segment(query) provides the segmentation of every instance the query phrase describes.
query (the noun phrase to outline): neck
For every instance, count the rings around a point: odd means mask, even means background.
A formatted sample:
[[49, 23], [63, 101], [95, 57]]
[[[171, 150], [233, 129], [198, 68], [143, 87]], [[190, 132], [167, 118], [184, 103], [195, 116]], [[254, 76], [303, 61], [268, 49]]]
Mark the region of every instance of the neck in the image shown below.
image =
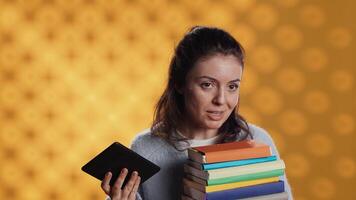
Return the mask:
[[185, 126], [180, 126], [178, 129], [179, 132], [186, 137], [190, 139], [208, 139], [214, 137], [218, 135], [218, 129], [207, 129], [190, 125], [186, 125], [190, 123], [185, 123], [184, 122]]

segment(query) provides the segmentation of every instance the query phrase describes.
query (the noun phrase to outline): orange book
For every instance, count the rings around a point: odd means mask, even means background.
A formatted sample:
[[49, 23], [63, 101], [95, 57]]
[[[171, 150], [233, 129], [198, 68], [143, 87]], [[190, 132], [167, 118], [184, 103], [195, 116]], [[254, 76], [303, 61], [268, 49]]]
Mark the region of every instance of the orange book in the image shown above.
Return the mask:
[[188, 156], [190, 159], [200, 163], [208, 163], [223, 162], [235, 160], [250, 159], [254, 158], [267, 157], [272, 155], [270, 146], [266, 144], [257, 142], [253, 140], [243, 140], [245, 141], [240, 141], [227, 143], [217, 144], [205, 146], [195, 147], [188, 149]]

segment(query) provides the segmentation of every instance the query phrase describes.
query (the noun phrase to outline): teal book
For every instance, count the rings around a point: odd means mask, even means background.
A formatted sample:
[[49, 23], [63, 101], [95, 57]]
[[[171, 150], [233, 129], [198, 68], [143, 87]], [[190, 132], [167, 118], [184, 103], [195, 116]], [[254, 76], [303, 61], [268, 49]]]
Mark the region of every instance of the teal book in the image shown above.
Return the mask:
[[274, 170], [250, 174], [246, 174], [237, 176], [233, 176], [224, 178], [213, 179], [207, 180], [207, 185], [218, 185], [222, 184], [231, 183], [235, 182], [252, 180], [280, 176], [284, 174], [284, 169], [278, 169]]
[[246, 165], [251, 164], [266, 162], [278, 160], [276, 156], [270, 156], [268, 157], [256, 158], [252, 159], [238, 160], [225, 162], [211, 163], [203, 164], [202, 166], [203, 170], [207, 170], [223, 168], [238, 166]]

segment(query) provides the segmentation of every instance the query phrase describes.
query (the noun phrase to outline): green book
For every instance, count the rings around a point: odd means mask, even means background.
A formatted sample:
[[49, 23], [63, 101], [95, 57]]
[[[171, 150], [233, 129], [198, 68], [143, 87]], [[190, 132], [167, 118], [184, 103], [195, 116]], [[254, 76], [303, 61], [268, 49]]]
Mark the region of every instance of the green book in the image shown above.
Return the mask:
[[216, 185], [230, 183], [242, 181], [253, 180], [257, 179], [268, 178], [278, 176], [280, 176], [284, 174], [284, 169], [276, 169], [278, 170], [273, 170], [269, 171], [261, 172], [250, 174], [246, 174], [242, 175], [234, 176], [223, 178], [213, 179], [207, 180], [207, 185]]

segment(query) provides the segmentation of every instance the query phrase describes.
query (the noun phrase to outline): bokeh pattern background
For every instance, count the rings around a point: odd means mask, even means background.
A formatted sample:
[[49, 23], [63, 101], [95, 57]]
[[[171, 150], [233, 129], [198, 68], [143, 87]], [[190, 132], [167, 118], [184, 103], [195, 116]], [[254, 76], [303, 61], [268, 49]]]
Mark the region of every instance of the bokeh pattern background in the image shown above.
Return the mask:
[[114, 140], [129, 145], [138, 132], [150, 126], [154, 106], [166, 82], [168, 65], [174, 47], [189, 27], [196, 24], [218, 26], [230, 32], [243, 44], [247, 52], [247, 61], [242, 82], [240, 112], [247, 120], [264, 128], [273, 136], [287, 165], [287, 173], [297, 200], [316, 199], [355, 199], [355, 96], [355, 21], [355, 1], [309, 0], [225, 0], [221, 1], [197, 0], [192, 1], [136, 0], [0, 0], [0, 199], [30, 200], [59, 199], [104, 199], [99, 182], [80, 171], [80, 167]]

